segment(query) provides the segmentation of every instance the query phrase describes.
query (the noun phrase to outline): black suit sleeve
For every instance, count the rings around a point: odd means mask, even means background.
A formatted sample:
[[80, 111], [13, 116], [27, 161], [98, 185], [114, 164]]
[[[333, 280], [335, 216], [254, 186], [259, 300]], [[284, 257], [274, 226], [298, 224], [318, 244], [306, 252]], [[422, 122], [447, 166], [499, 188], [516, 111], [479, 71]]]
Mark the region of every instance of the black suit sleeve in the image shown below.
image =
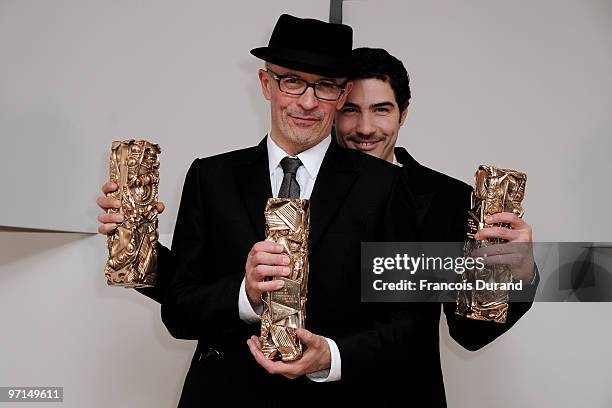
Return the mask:
[[508, 305], [507, 319], [505, 323], [497, 323], [493, 322], [472, 320], [456, 314], [456, 303], [444, 303], [444, 310], [451, 337], [464, 348], [470, 351], [475, 351], [485, 346], [506, 332], [531, 308], [535, 294], [539, 281], [539, 274], [535, 266], [536, 277], [533, 284], [525, 286], [521, 297], [526, 297], [531, 299], [531, 301], [514, 302], [510, 301]]
[[170, 249], [158, 242], [156, 243], [157, 254], [157, 281], [155, 287], [145, 288], [135, 288], [138, 292], [161, 304], [165, 299], [171, 282], [174, 276], [174, 269]]
[[176, 269], [175, 276], [170, 285], [166, 299], [161, 308], [162, 320], [173, 337], [185, 339], [198, 339], [208, 334], [230, 330], [244, 323], [239, 319], [238, 308], [238, 298], [240, 285], [244, 275], [244, 270], [220, 275], [211, 271], [207, 261], [207, 240], [212, 235], [205, 232], [206, 209], [202, 195], [206, 174], [201, 159], [195, 159], [187, 173], [180, 204], [172, 244], [172, 256]]

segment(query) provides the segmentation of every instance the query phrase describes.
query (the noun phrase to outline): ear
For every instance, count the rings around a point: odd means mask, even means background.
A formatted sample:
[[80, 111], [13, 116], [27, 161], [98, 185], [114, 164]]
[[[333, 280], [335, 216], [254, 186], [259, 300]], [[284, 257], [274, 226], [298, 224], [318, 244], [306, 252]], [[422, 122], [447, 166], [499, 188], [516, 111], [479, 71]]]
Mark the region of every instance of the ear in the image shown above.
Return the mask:
[[258, 74], [262, 90], [262, 93], [265, 99], [269, 101], [271, 100], [272, 93], [271, 90], [271, 84], [270, 77], [265, 70], [261, 69], [259, 69]]
[[353, 87], [353, 82], [349, 80], [345, 86], [344, 92], [343, 93], [337, 102], [336, 106], [336, 110], [340, 110], [344, 105], [349, 94]]
[[399, 124], [401, 126], [403, 125], [408, 113], [408, 106], [401, 112]]

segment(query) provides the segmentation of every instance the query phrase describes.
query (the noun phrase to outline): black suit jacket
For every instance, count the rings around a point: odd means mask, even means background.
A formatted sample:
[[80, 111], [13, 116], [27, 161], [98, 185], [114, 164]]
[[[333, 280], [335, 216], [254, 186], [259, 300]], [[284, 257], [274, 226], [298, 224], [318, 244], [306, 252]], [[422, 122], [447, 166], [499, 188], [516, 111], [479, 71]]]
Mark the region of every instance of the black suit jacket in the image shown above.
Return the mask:
[[[172, 244], [172, 254], [176, 271], [162, 309], [162, 319], [171, 334], [177, 338], [198, 340], [198, 346], [184, 385], [180, 406], [199, 406], [221, 395], [226, 403], [248, 403], [257, 406], [314, 405], [337, 405], [344, 399], [353, 397], [380, 399], [371, 395], [372, 387], [389, 387], [391, 381], [398, 381], [397, 372], [409, 366], [416, 349], [410, 346], [422, 318], [406, 304], [369, 304], [360, 302], [360, 243], [368, 241], [407, 241], [416, 239], [411, 195], [398, 168], [380, 160], [355, 151], [344, 149], [332, 142], [324, 158], [310, 199], [311, 223], [309, 246], [310, 269], [306, 324], [309, 331], [335, 340], [340, 352], [342, 379], [338, 382], [319, 384], [304, 377], [293, 380], [269, 374], [256, 364], [246, 345], [246, 338], [260, 331], [260, 324], [247, 324], [239, 319], [238, 300], [247, 255], [253, 244], [264, 239], [264, 223], [263, 212], [267, 198], [272, 197], [265, 139], [258, 146], [194, 161], [187, 173]], [[394, 395], [387, 398], [390, 405], [402, 405], [405, 399]]]
[[[311, 198], [322, 214], [313, 213], [313, 226], [317, 238], [312, 239], [307, 326], [314, 332], [334, 339], [339, 346], [342, 363], [342, 379], [339, 383], [315, 384], [304, 378], [291, 381], [269, 375], [255, 365], [244, 343], [249, 334], [258, 334], [258, 325], [246, 325], [237, 318], [238, 287], [243, 276], [246, 254], [253, 243], [263, 238], [263, 209], [266, 198], [271, 195], [265, 145], [194, 162], [187, 176], [172, 253], [160, 245], [160, 286], [140, 292], [159, 301], [164, 299], [175, 264], [181, 266], [162, 312], [163, 320], [174, 337], [200, 340], [185, 383], [180, 406], [190, 406], [225, 398], [263, 405], [285, 405], [280, 397], [263, 398], [257, 388], [298, 392], [288, 396], [293, 405], [332, 405], [350, 400], [365, 403], [370, 401], [379, 406], [408, 406], [446, 407], [439, 352], [440, 303], [392, 305], [360, 304], [358, 300], [358, 242], [390, 239], [407, 240], [414, 229], [420, 241], [463, 241], [471, 188], [466, 184], [421, 165], [402, 148], [396, 148], [395, 153], [409, 191], [396, 181], [396, 177], [383, 162], [331, 145]], [[472, 321], [455, 315], [455, 303], [443, 305], [451, 336], [468, 350], [477, 350], [507, 331], [530, 307], [531, 303], [511, 304], [507, 324]], [[382, 177], [388, 178], [380, 188], [400, 191], [407, 199], [386, 204], [386, 216], [376, 215], [381, 204], [373, 205], [378, 199], [369, 186], [373, 181], [382, 182]], [[331, 271], [337, 269], [338, 255], [345, 277], [329, 279], [317, 270]], [[210, 242], [210, 249], [203, 239], [215, 239], [216, 232], [232, 242]], [[231, 248], [232, 252], [219, 262], [216, 258]], [[237, 210], [235, 223], [227, 203]], [[218, 179], [227, 180], [225, 188]]]

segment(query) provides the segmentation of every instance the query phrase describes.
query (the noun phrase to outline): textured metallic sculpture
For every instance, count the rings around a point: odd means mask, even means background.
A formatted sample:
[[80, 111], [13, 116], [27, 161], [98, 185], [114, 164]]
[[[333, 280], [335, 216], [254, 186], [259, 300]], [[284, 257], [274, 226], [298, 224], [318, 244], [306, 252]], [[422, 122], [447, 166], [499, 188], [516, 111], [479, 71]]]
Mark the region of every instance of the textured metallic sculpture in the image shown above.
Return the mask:
[[143, 140], [113, 141], [110, 159], [110, 180], [117, 184], [118, 188], [115, 192], [106, 194], [121, 200], [121, 207], [117, 209], [109, 209], [107, 213], [118, 213], [124, 215], [124, 220], [112, 233], [108, 234], [107, 242], [109, 254], [105, 269], [105, 273], [108, 285], [132, 288], [154, 286], [156, 281], [156, 268], [157, 258], [156, 243], [158, 239], [158, 222], [156, 204], [158, 200], [159, 168], [158, 154], [162, 153], [158, 145]]
[[[486, 217], [499, 212], [512, 212], [519, 217], [523, 216], [524, 211], [521, 205], [525, 192], [525, 187], [527, 178], [526, 174], [508, 169], [502, 169], [491, 166], [481, 165], [475, 174], [475, 189], [472, 193], [471, 208], [468, 214], [467, 227], [467, 236], [464, 246], [464, 253], [468, 255], [478, 248], [503, 243], [503, 240], [475, 240], [474, 235], [479, 229], [494, 226], [508, 226], [505, 224], [490, 225], [485, 223]], [[505, 323], [506, 319], [509, 299], [507, 290], [476, 290], [474, 282], [481, 279], [487, 283], [508, 283], [512, 282], [511, 268], [507, 265], [486, 265], [482, 270], [475, 269], [467, 270], [461, 276], [462, 282], [471, 282], [474, 289], [459, 291], [457, 301], [457, 314], [476, 320], [484, 320]]]
[[305, 304], [307, 296], [309, 216], [309, 200], [270, 198], [267, 203], [265, 210], [266, 228], [266, 240], [280, 244], [290, 259], [290, 273], [288, 277], [280, 277], [276, 278], [284, 281], [284, 287], [274, 292], [267, 292], [263, 294], [263, 309], [261, 321], [261, 337], [262, 351], [268, 359], [276, 360], [291, 361], [299, 359], [302, 355], [302, 345], [296, 335], [296, 328], [303, 328], [306, 316]]

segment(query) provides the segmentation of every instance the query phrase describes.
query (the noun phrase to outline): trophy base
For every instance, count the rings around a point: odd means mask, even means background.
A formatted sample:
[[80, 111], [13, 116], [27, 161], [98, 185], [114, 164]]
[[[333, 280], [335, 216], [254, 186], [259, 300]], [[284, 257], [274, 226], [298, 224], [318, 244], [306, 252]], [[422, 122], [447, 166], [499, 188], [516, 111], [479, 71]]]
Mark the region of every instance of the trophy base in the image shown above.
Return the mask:
[[156, 287], [157, 275], [154, 273], [149, 273], [144, 276], [133, 271], [122, 269], [124, 270], [116, 271], [108, 267], [105, 271], [108, 286], [130, 288], [139, 288]]

